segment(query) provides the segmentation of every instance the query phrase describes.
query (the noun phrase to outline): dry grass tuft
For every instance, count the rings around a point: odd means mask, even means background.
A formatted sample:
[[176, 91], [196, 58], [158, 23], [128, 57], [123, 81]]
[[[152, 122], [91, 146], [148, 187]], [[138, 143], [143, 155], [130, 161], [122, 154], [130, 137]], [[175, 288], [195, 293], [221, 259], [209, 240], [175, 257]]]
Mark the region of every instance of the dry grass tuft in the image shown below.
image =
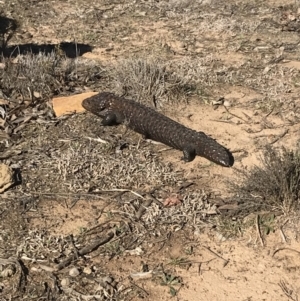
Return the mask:
[[40, 99], [44, 99], [54, 95], [60, 94], [67, 91], [72, 92], [79, 86], [84, 84], [94, 76], [96, 76], [95, 72], [92, 70], [95, 66], [90, 63], [88, 65], [84, 60], [76, 59], [70, 59], [55, 52], [49, 53], [51, 54], [40, 53], [36, 55], [31, 53], [24, 55], [19, 55], [16, 60], [2, 59], [6, 69], [0, 71], [0, 82], [1, 88], [6, 95], [13, 97], [21, 95], [23, 99], [28, 99], [33, 100], [37, 98]]
[[[104, 128], [99, 126], [99, 120], [93, 116], [78, 115], [68, 119], [58, 127], [53, 124], [48, 124], [44, 126], [32, 124], [31, 128], [27, 127], [22, 134], [31, 135], [31, 139], [26, 139], [27, 159], [20, 158], [19, 163], [23, 173], [23, 186], [19, 187], [23, 192], [50, 193], [57, 193], [57, 198], [62, 193], [85, 193], [96, 190], [121, 188], [138, 189], [147, 189], [150, 182], [152, 186], [171, 185], [179, 181], [179, 175], [170, 164], [161, 162], [156, 153], [149, 151], [149, 143], [139, 141], [139, 136], [135, 135], [137, 139], [132, 140], [128, 134], [120, 136], [120, 127], [108, 127]], [[108, 143], [98, 141], [99, 136]]]
[[[67, 237], [51, 235], [47, 230], [40, 230], [28, 231], [22, 242], [18, 247], [18, 254], [7, 259], [0, 257], [0, 279], [1, 277], [0, 290], [1, 300], [10, 300], [12, 295], [28, 294], [32, 298], [40, 299], [42, 295], [46, 300], [89, 300], [93, 299], [102, 300], [116, 300], [124, 300], [126, 293], [120, 290], [124, 287], [122, 282], [117, 283], [101, 265], [100, 269], [92, 267], [90, 262], [83, 260], [76, 260], [72, 266], [67, 265], [65, 269], [60, 269], [59, 276], [55, 276], [55, 281], [49, 277], [49, 272], [51, 274], [59, 269], [59, 265], [65, 258], [69, 258], [75, 250], [81, 249], [95, 241], [95, 235], [91, 237], [88, 232], [78, 236], [72, 236]], [[46, 291], [44, 285], [40, 285], [41, 279], [44, 279], [47, 286], [51, 283], [54, 287]], [[31, 276], [28, 280], [25, 275], [29, 268]], [[101, 227], [98, 231], [104, 236], [105, 232]], [[87, 273], [91, 276], [90, 280], [86, 281]]]
[[261, 157], [261, 166], [256, 166], [249, 170], [237, 170], [241, 178], [241, 183], [228, 183], [235, 195], [230, 201], [236, 204], [234, 209], [224, 213], [217, 217], [217, 227], [224, 237], [235, 237], [243, 235], [247, 230], [260, 228], [262, 235], [267, 235], [276, 228], [281, 216], [287, 216], [290, 218], [299, 214], [300, 202], [300, 154], [298, 151], [294, 152], [283, 148], [279, 151], [269, 146]]
[[153, 154], [145, 148], [138, 149], [136, 146], [132, 145], [127, 149], [120, 151], [120, 145], [102, 145], [94, 141], [85, 141], [84, 143], [72, 142], [63, 150], [58, 150], [52, 153], [52, 162], [48, 162], [52, 170], [51, 175], [56, 178], [57, 183], [60, 179], [64, 185], [66, 190], [73, 189], [77, 191], [82, 189], [91, 191], [94, 190], [122, 188], [129, 188], [140, 189], [147, 186], [147, 182], [153, 185], [159, 185], [162, 183], [174, 183], [176, 180], [176, 176], [170, 165], [162, 163], [155, 154]]
[[249, 171], [240, 171], [243, 180], [241, 185], [234, 185], [233, 189], [245, 205], [245, 209], [249, 204], [248, 209], [251, 206], [257, 210], [262, 210], [275, 211], [285, 215], [292, 213], [299, 209], [300, 202], [300, 153], [287, 150], [283, 147], [281, 151], [276, 151], [274, 148], [268, 147], [261, 158], [262, 167], [256, 166]]
[[[192, 228], [193, 231], [199, 231], [205, 225], [204, 221], [208, 219], [211, 216], [217, 214], [216, 207], [209, 202], [209, 195], [203, 191], [196, 189], [197, 190], [186, 191], [181, 194], [170, 193], [169, 197], [165, 194], [156, 197], [158, 202], [153, 202], [151, 206], [147, 207], [145, 212], [141, 219], [147, 227], [148, 231], [160, 237], [163, 231], [168, 232], [171, 228], [173, 232], [185, 228]], [[134, 202], [128, 204], [124, 203], [122, 211], [132, 216], [136, 215], [136, 208], [140, 208], [144, 203], [145, 201], [137, 198]], [[175, 199], [181, 200], [175, 205], [167, 206], [166, 202], [168, 198], [172, 198], [172, 194]]]
[[179, 60], [171, 62], [171, 68], [177, 71], [175, 72], [181, 76], [179, 77], [184, 77], [187, 82], [191, 83], [191, 85], [201, 89], [206, 88], [210, 88], [214, 86], [220, 79], [218, 73], [223, 72], [223, 67], [220, 63], [213, 55], [208, 55], [203, 57], [195, 57], [187, 56]]
[[146, 101], [152, 105], [158, 101], [173, 101], [185, 96], [193, 88], [188, 85], [188, 79], [173, 71], [168, 64], [157, 58], [145, 58], [141, 57], [137, 58], [132, 57], [127, 59], [121, 60], [113, 67], [111, 69], [111, 76], [113, 80], [113, 85], [115, 88], [117, 93], [122, 94], [129, 95], [139, 101]]
[[143, 220], [148, 224], [159, 224], [163, 225], [167, 224], [175, 226], [176, 225], [177, 229], [184, 227], [184, 225], [194, 226], [196, 228], [203, 224], [203, 219], [212, 214], [216, 214], [216, 209], [213, 205], [209, 203], [209, 196], [203, 191], [195, 190], [185, 194], [182, 198], [182, 203], [177, 206], [173, 206], [169, 208], [163, 208], [163, 210], [155, 204], [152, 205], [147, 212], [143, 217]]

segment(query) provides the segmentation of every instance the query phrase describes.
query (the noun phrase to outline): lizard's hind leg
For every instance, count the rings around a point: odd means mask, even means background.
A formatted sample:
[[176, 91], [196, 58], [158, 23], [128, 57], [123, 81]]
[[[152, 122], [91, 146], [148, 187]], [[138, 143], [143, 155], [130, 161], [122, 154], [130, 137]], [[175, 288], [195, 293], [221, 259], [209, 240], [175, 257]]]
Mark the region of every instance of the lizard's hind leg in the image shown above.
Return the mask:
[[194, 147], [192, 146], [188, 146], [183, 149], [183, 156], [182, 160], [186, 161], [184, 162], [189, 162], [193, 161], [196, 155], [196, 152]]

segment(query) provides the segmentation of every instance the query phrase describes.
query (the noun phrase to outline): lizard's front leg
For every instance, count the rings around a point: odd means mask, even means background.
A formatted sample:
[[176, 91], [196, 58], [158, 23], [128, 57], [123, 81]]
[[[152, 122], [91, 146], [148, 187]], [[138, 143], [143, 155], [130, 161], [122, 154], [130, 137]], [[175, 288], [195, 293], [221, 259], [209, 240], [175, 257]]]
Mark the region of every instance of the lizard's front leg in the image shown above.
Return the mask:
[[101, 123], [103, 126], [107, 126], [116, 125], [118, 124], [117, 119], [117, 117], [115, 113], [111, 112], [110, 112], [105, 115], [104, 115]]

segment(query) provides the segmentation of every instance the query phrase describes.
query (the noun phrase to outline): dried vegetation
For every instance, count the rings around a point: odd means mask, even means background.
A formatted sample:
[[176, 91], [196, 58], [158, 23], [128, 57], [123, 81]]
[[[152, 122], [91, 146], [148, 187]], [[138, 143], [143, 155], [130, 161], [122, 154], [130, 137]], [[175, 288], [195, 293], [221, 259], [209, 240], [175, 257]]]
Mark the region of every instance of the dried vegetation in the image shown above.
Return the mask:
[[[264, 234], [268, 234], [280, 225], [283, 217], [293, 216], [299, 214], [300, 198], [299, 192], [300, 190], [300, 156], [299, 151], [288, 150], [284, 148], [278, 149], [268, 146], [260, 158], [260, 165], [250, 169], [236, 170], [240, 180], [238, 183], [230, 182], [231, 189], [235, 196], [228, 201], [237, 205], [235, 210], [225, 213], [218, 218], [218, 227], [222, 234], [227, 237], [233, 237], [242, 235], [249, 228], [258, 227], [265, 229]], [[278, 217], [278, 222], [274, 222], [276, 217]]]
[[152, 57], [132, 57], [130, 58], [121, 60], [117, 62], [110, 72], [116, 92], [122, 95], [129, 95], [133, 98], [146, 103], [157, 106], [159, 102], [172, 102], [181, 99], [181, 101], [186, 98], [187, 94], [191, 92], [193, 88], [187, 76], [176, 71], [171, 68], [170, 64], [163, 62], [161, 58]]
[[100, 78], [101, 70], [97, 65], [92, 62], [81, 59], [70, 59], [57, 51], [49, 54], [41, 53], [36, 55], [31, 53], [24, 55], [20, 55], [15, 59], [3, 59], [2, 63], [6, 66], [1, 70], [1, 88], [3, 93], [13, 98], [17, 98], [20, 94], [24, 100], [48, 99], [53, 96], [73, 92], [78, 92], [83, 89], [83, 86]]
[[242, 182], [240, 185], [234, 185], [233, 189], [241, 200], [252, 207], [251, 211], [256, 208], [257, 211], [277, 212], [281, 214], [287, 215], [299, 210], [300, 200], [300, 155], [298, 151], [295, 152], [284, 149], [276, 150], [274, 148], [268, 147], [261, 158], [261, 166], [255, 166], [250, 170], [240, 171]]
[[[131, 52], [129, 35], [137, 33], [137, 21], [148, 35], [152, 55], [145, 54], [144, 46], [134, 45], [134, 51], [144, 54], [119, 59], [113, 64], [106, 64], [105, 68], [99, 63], [82, 58], [68, 59], [58, 47], [53, 53], [21, 54], [14, 58], [3, 56], [0, 72], [1, 158], [16, 171], [21, 171], [19, 185], [6, 193], [1, 202], [0, 243], [0, 280], [0, 300], [24, 299], [67, 300], [126, 300], [138, 296], [146, 298], [147, 292], [129, 281], [127, 273], [114, 282], [109, 264], [117, 257], [144, 252], [145, 258], [157, 249], [150, 247], [168, 241], [170, 237], [181, 230], [187, 236], [191, 237], [209, 227], [207, 221], [214, 225], [218, 223], [224, 236], [238, 235], [248, 226], [244, 218], [251, 214], [261, 215], [259, 225], [268, 231], [276, 226], [275, 217], [277, 213], [287, 215], [299, 210], [300, 157], [298, 153], [283, 149], [281, 153], [269, 148], [261, 159], [262, 166], [241, 172], [243, 183], [232, 187], [236, 197], [230, 200], [238, 207], [224, 212], [211, 202], [211, 195], [200, 187], [190, 185], [172, 165], [161, 161], [160, 154], [162, 147], [150, 145], [135, 134], [122, 128], [101, 128], [97, 117], [82, 115], [55, 118], [47, 100], [54, 95], [65, 95], [99, 87], [132, 97], [151, 105], [161, 105], [185, 100], [191, 95], [200, 95], [207, 102], [222, 95], [229, 85], [244, 86], [261, 94], [251, 105], [255, 108], [266, 108], [268, 113], [280, 107], [280, 115], [293, 108], [293, 122], [299, 122], [299, 106], [295, 103], [299, 84], [299, 70], [278, 65], [283, 59], [283, 51], [291, 60], [299, 57], [297, 43], [287, 43], [287, 35], [292, 41], [296, 36], [281, 33], [280, 8], [253, 3], [224, 4], [215, 0], [208, 5], [201, 1], [142, 1], [113, 4], [109, 1], [100, 4], [82, 3], [82, 8], [67, 7], [68, 14], [60, 16], [64, 26], [52, 21], [60, 10], [53, 10], [50, 3], [42, 2], [36, 6], [38, 18], [31, 20], [31, 1], [26, 11], [21, 2], [16, 1], [20, 11], [35, 24], [42, 21], [45, 27], [58, 24], [56, 30], [62, 40], [68, 38], [76, 20], [78, 34], [83, 40], [88, 39], [109, 53], [114, 48], [105, 48], [113, 40], [116, 47]], [[93, 217], [93, 223], [70, 236], [53, 234], [45, 225], [54, 219], [53, 224], [62, 226], [72, 215], [72, 209], [83, 199]], [[170, 271], [160, 271], [165, 263], [155, 261], [151, 268], [160, 273], [161, 284], [169, 286], [171, 295], [176, 295], [176, 285], [182, 285], [182, 280]], [[177, 43], [171, 44], [167, 37], [153, 37], [148, 27], [151, 22], [165, 22]], [[0, 28], [0, 46], [4, 49], [18, 26], [8, 17]], [[61, 220], [42, 208], [51, 199], [65, 206]], [[220, 54], [224, 49], [229, 57], [233, 52], [239, 54], [240, 60], [226, 64]], [[83, 217], [83, 208], [71, 222]], [[54, 1], [57, 5], [68, 6], [70, 2]], [[214, 218], [218, 213], [226, 217], [216, 222]], [[263, 210], [272, 214], [267, 217], [262, 216]], [[100, 199], [104, 207], [96, 208]], [[261, 17], [265, 12], [273, 18]], [[130, 19], [135, 26], [129, 26]], [[261, 38], [253, 39], [255, 34]]]

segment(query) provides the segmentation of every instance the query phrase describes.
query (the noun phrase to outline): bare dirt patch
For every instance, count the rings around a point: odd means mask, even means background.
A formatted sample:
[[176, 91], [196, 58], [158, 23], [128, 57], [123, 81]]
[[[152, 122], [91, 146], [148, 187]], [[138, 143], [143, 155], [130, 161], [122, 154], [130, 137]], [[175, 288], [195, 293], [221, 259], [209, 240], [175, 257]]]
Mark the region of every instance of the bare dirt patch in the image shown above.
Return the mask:
[[[298, 300], [300, 294], [299, 279], [299, 199], [293, 200], [294, 208], [291, 212], [258, 211], [230, 188], [241, 181], [239, 170], [249, 173], [254, 165], [261, 165], [260, 157], [270, 144], [277, 151], [283, 146], [289, 150], [298, 150], [300, 141], [299, 62], [299, 13], [294, 1], [155, 1], [67, 1], [37, 2], [33, 0], [6, 2], [2, 8], [0, 31], [3, 56], [0, 67], [0, 113], [1, 117], [0, 148], [2, 161], [14, 170], [16, 185], [1, 195], [0, 252], [0, 300], [44, 299], [49, 300], [168, 300], [172, 297], [181, 300]], [[98, 118], [87, 113], [56, 117], [51, 106], [51, 98], [89, 91], [111, 91], [144, 102], [186, 126], [210, 135], [233, 152], [235, 159], [234, 167], [227, 170], [199, 157], [189, 164], [180, 161], [181, 152], [146, 140], [124, 126], [102, 127]]]

